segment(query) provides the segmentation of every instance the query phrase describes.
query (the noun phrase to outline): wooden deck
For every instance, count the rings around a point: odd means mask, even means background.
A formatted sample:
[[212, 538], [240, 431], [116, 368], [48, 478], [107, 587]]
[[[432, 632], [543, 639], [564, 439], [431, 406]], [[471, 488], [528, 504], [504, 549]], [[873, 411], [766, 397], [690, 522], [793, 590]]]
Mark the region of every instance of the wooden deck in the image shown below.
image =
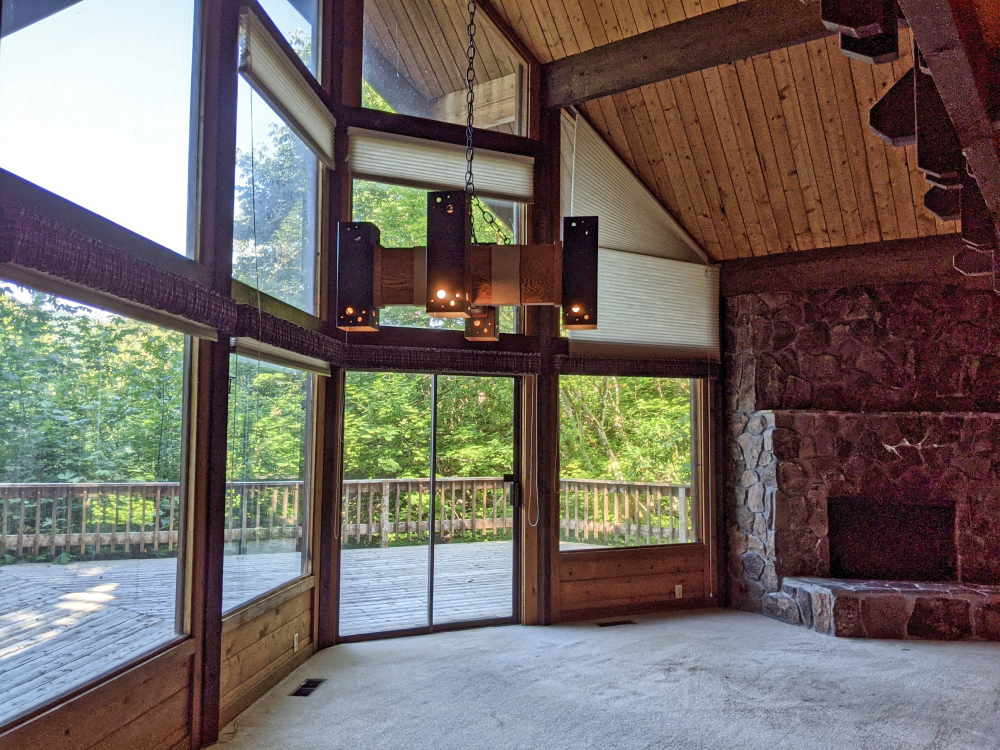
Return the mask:
[[[27, 563], [0, 567], [0, 724], [157, 646], [174, 635], [176, 559], [151, 559], [77, 562], [66, 565]], [[418, 546], [343, 550], [341, 632], [345, 635], [427, 625], [427, 549]], [[510, 616], [512, 612], [512, 542], [440, 544], [436, 558], [435, 622]], [[300, 555], [293, 552], [226, 556], [222, 607], [227, 611], [298, 575]]]

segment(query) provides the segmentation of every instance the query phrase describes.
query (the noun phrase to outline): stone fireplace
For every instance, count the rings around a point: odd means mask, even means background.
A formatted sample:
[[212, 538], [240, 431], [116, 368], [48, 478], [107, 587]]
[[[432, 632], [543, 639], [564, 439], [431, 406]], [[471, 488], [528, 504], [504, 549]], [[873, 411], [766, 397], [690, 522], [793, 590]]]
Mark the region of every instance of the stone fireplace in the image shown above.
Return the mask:
[[838, 636], [1000, 639], [1000, 298], [988, 292], [957, 292], [955, 288], [900, 284], [784, 294], [758, 294], [727, 298], [725, 362], [730, 423], [728, 534], [728, 572], [731, 604]]
[[885, 498], [852, 497], [831, 497], [827, 499], [828, 537], [830, 552], [830, 576], [834, 578], [913, 581], [948, 581], [957, 579], [955, 536], [955, 503], [926, 501], [895, 501]]

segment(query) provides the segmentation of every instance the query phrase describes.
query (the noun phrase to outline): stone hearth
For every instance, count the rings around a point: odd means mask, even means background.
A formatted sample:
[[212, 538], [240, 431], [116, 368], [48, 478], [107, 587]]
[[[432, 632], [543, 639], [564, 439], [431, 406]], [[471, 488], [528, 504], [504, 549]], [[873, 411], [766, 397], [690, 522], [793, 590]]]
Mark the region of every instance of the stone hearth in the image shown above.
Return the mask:
[[[1000, 392], [992, 375], [1000, 345], [1000, 298], [985, 292], [956, 292], [954, 288], [895, 286], [775, 295], [749, 295], [727, 299], [726, 388], [730, 419], [728, 566], [731, 604], [828, 633], [853, 636], [1000, 639], [1000, 450]], [[845, 500], [857, 500], [858, 511], [877, 506], [878, 523], [920, 523], [940, 538], [926, 543], [946, 564], [906, 569], [904, 555], [886, 545], [887, 566], [874, 577], [950, 577], [955, 580], [933, 583], [894, 581], [840, 581], [831, 577], [829, 506]], [[898, 529], [918, 540], [912, 527]], [[936, 522], [934, 509], [946, 509]]]
[[785, 603], [778, 614], [779, 619], [804, 626], [821, 633], [842, 637], [861, 637], [891, 639], [907, 638], [949, 640], [972, 638], [1000, 641], [1000, 587], [941, 582], [896, 582], [787, 577], [783, 580], [782, 593]]

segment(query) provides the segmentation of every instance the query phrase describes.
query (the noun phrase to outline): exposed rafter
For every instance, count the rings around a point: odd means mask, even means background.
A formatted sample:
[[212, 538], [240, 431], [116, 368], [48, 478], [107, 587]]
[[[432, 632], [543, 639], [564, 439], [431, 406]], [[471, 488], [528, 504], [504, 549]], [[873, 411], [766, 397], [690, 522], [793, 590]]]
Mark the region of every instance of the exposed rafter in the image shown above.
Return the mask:
[[821, 21], [818, 0], [749, 0], [551, 62], [543, 66], [544, 104], [551, 107], [562, 107], [641, 87], [700, 70], [706, 69], [821, 38], [833, 33]]
[[996, 220], [1000, 220], [1000, 159], [995, 122], [997, 86], [1000, 82], [995, 63], [991, 64], [987, 47], [967, 1], [956, 1], [954, 10], [949, 0], [899, 0], [956, 131], [970, 171], [974, 174], [987, 204]]

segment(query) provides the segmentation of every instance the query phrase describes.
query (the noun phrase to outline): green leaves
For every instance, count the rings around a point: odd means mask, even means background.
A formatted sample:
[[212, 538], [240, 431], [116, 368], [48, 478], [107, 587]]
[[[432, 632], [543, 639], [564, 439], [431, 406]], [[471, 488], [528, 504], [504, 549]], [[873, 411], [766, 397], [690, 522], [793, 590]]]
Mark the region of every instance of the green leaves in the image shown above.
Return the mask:
[[675, 379], [560, 376], [560, 475], [565, 478], [612, 479], [627, 481], [676, 483], [690, 483], [691, 466], [690, 381]]
[[0, 286], [0, 374], [0, 482], [177, 481], [179, 477], [181, 414], [183, 379], [183, 335], [8, 285]]

